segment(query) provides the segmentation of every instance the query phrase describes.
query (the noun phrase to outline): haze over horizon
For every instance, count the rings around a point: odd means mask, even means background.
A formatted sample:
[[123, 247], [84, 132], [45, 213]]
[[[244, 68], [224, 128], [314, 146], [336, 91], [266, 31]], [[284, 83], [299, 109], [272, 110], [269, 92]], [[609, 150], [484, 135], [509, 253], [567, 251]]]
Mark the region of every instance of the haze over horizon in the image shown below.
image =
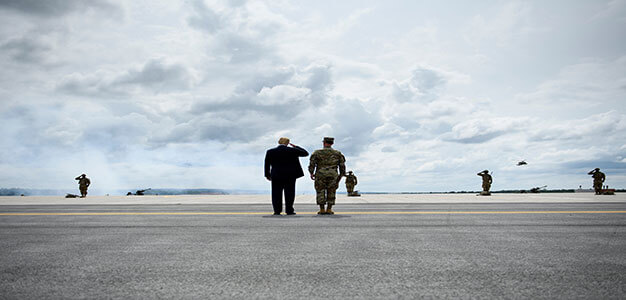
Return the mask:
[[[626, 38], [626, 0], [586, 1], [360, 1], [232, 1], [28, 0], [0, 0], [0, 135], [0, 188], [78, 189], [74, 177], [86, 172], [94, 190], [132, 189], [141, 187], [270, 190], [270, 185], [263, 176], [263, 155], [283, 135], [310, 152], [321, 147], [323, 136], [335, 136], [335, 148], [345, 153], [348, 168], [358, 176], [357, 190], [401, 192], [480, 190], [481, 180], [475, 173], [487, 169], [494, 172], [493, 190], [522, 189], [546, 185], [551, 189], [591, 187], [593, 179], [586, 172], [598, 166], [607, 176], [606, 185], [626, 188]], [[297, 193], [313, 191], [313, 182], [306, 176], [298, 181]], [[309, 158], [300, 160], [306, 173]], [[527, 160], [528, 166], [515, 166], [519, 160]]]

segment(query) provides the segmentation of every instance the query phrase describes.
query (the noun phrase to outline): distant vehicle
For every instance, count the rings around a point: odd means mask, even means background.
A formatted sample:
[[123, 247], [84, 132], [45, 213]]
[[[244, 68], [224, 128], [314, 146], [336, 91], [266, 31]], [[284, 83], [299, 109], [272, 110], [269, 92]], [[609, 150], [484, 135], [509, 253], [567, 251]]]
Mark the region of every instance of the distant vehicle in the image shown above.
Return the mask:
[[145, 192], [149, 190], [151, 190], [151, 188], [147, 188], [149, 189], [139, 190], [137, 190], [135, 194], [136, 195], [144, 195]]
[[530, 189], [530, 193], [538, 193], [543, 190], [545, 191], [545, 190], [547, 186], [548, 185], [545, 185], [541, 187], [535, 187]]
[[527, 162], [524, 160], [520, 161], [517, 163], [517, 166], [520, 166], [527, 165]]
[[135, 190], [137, 191], [133, 194], [132, 192], [128, 192], [127, 195], [128, 196], [135, 195], [139, 196], [143, 196], [144, 195], [146, 191], [151, 190], [151, 188], [147, 188], [149, 189], [139, 190]]

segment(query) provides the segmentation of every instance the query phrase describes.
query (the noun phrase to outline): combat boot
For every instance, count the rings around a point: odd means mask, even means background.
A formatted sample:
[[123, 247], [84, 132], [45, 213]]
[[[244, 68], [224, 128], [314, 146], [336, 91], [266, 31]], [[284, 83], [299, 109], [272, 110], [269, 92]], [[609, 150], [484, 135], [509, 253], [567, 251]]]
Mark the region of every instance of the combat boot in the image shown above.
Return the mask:
[[326, 210], [326, 214], [330, 214], [331, 215], [335, 213], [331, 210], [332, 205], [329, 204], [327, 209]]
[[316, 213], [322, 215], [327, 213], [324, 207], [324, 205], [320, 205], [320, 211], [317, 212], [319, 213]]

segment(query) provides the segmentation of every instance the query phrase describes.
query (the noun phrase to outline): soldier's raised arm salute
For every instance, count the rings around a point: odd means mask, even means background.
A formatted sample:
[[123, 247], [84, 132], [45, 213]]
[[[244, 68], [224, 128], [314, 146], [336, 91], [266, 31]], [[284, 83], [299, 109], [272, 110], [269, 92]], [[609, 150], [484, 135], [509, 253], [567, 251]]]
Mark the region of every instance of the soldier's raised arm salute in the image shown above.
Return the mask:
[[87, 190], [91, 183], [89, 178], [86, 177], [86, 174], [81, 174], [81, 175], [75, 178], [75, 180], [78, 180], [79, 188], [81, 194], [81, 198], [85, 198], [87, 195]]
[[323, 148], [314, 151], [310, 158], [310, 163], [308, 167], [311, 179], [315, 181], [316, 197], [317, 204], [321, 207], [318, 214], [334, 214], [331, 208], [335, 204], [336, 192], [339, 183], [341, 179], [345, 174], [345, 158], [341, 152], [332, 148], [335, 139], [331, 137], [324, 137], [323, 142]]
[[353, 173], [352, 171], [348, 171], [348, 174], [344, 177], [346, 177], [345, 181], [347, 193], [349, 197], [350, 196], [353, 195], [354, 191], [354, 188], [357, 184], [358, 183], [357, 178]]
[[605, 174], [602, 171], [601, 173], [599, 168], [595, 168], [595, 169], [589, 172], [588, 175], [592, 175], [593, 179], [593, 185], [595, 192], [596, 196], [602, 194], [602, 187], [604, 182], [606, 178]]
[[489, 175], [488, 170], [484, 170], [484, 171], [477, 173], [477, 175], [482, 177], [482, 186], [483, 190], [480, 195], [488, 196], [490, 193], [489, 191], [493, 180], [491, 175]]

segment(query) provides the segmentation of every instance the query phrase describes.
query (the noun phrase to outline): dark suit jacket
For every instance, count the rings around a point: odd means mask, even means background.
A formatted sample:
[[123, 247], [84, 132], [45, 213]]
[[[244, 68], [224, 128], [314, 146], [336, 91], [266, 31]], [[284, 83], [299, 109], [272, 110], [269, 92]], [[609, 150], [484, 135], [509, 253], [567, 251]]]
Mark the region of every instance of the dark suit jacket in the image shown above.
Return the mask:
[[265, 158], [265, 177], [278, 180], [295, 179], [304, 176], [301, 165], [300, 164], [299, 157], [304, 157], [308, 156], [308, 152], [304, 149], [297, 146], [292, 148], [284, 145], [280, 145], [275, 148], [267, 150]]

